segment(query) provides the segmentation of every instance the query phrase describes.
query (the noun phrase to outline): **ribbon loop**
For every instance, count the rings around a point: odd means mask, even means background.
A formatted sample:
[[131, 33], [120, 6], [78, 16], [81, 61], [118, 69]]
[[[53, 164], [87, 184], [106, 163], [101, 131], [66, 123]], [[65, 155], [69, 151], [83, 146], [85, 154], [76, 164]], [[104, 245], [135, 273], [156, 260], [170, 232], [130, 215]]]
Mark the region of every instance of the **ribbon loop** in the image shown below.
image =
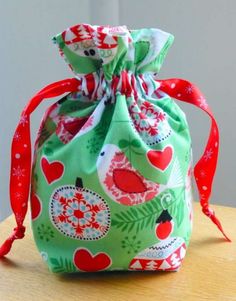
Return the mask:
[[45, 98], [52, 98], [68, 92], [77, 92], [80, 88], [80, 81], [75, 78], [71, 78], [56, 82], [47, 86], [40, 91], [31, 99], [22, 112], [20, 120], [15, 132], [12, 142], [11, 151], [11, 160], [10, 183], [10, 195], [11, 207], [14, 214], [17, 226], [13, 230], [13, 232], [0, 248], [0, 258], [6, 255], [10, 250], [14, 241], [14, 240], [23, 238], [25, 234], [25, 227], [23, 223], [27, 212], [30, 187], [31, 171], [31, 148], [30, 125], [30, 115], [39, 105]]
[[202, 212], [207, 216], [215, 223], [226, 239], [227, 241], [231, 241], [228, 236], [224, 232], [220, 222], [215, 215], [215, 213], [209, 206], [209, 201], [212, 189], [212, 186], [217, 164], [219, 148], [219, 132], [218, 128], [217, 123], [210, 108], [207, 103], [205, 98], [198, 88], [193, 84], [188, 81], [182, 79], [174, 78], [173, 79], [157, 80], [161, 85], [159, 89], [175, 99], [192, 104], [201, 109], [208, 114], [211, 119], [211, 126], [209, 135], [207, 143], [203, 154], [197, 163], [194, 168], [194, 174], [199, 194], [200, 202], [202, 208]]

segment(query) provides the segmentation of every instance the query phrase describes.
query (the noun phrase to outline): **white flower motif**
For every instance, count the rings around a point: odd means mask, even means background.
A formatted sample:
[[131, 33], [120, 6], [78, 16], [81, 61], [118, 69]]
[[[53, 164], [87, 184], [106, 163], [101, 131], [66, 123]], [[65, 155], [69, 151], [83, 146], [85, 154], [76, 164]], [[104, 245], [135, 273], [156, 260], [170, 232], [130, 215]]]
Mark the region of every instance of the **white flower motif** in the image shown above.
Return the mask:
[[203, 170], [201, 170], [200, 173], [199, 173], [201, 178], [205, 178], [206, 176], [206, 172]]
[[47, 252], [43, 251], [41, 251], [40, 254], [43, 260], [46, 261], [48, 260], [48, 256]]
[[23, 222], [23, 216], [19, 213], [17, 213], [15, 214], [17, 222], [19, 223]]
[[201, 97], [198, 99], [199, 104], [201, 108], [206, 109], [208, 108], [208, 103], [207, 105], [206, 100], [203, 96], [199, 96]]
[[203, 194], [200, 195], [201, 200], [206, 200], [206, 196]]
[[17, 177], [18, 180], [22, 177], [26, 176], [25, 175], [25, 169], [21, 168], [19, 165], [15, 168], [13, 168], [13, 176]]
[[22, 115], [20, 119], [20, 122], [19, 122], [23, 127], [28, 123], [28, 119], [27, 119], [26, 115]]
[[190, 85], [186, 87], [185, 90], [187, 94], [191, 94], [193, 90], [193, 87]]
[[20, 133], [16, 132], [14, 135], [13, 139], [16, 141], [18, 141], [22, 138], [21, 137]]
[[15, 198], [19, 201], [22, 197], [22, 194], [20, 192], [16, 192], [15, 194]]
[[210, 149], [206, 151], [204, 155], [204, 157], [205, 161], [207, 161], [212, 158], [213, 151], [211, 150], [213, 149]]

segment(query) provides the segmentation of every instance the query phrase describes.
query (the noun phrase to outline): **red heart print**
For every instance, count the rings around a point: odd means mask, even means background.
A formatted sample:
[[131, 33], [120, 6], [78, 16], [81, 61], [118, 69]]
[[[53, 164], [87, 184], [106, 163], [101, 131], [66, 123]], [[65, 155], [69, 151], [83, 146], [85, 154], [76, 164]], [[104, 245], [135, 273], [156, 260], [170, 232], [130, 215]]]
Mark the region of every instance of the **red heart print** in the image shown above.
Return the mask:
[[64, 166], [62, 162], [58, 161], [54, 161], [50, 163], [47, 159], [48, 158], [43, 157], [41, 160], [41, 167], [48, 184], [50, 184], [60, 179], [62, 176], [64, 172]]
[[173, 150], [171, 146], [167, 146], [162, 150], [149, 150], [147, 153], [147, 157], [150, 163], [157, 168], [163, 171], [168, 167], [172, 159], [173, 154]]
[[32, 220], [34, 220], [40, 215], [42, 208], [41, 202], [38, 196], [37, 195], [32, 193], [31, 198], [31, 216]]
[[94, 272], [104, 270], [108, 268], [111, 264], [112, 262], [110, 257], [105, 253], [98, 253], [94, 256], [89, 250], [84, 248], [80, 248], [75, 251], [74, 256], [74, 263], [77, 268], [82, 271], [87, 272]]

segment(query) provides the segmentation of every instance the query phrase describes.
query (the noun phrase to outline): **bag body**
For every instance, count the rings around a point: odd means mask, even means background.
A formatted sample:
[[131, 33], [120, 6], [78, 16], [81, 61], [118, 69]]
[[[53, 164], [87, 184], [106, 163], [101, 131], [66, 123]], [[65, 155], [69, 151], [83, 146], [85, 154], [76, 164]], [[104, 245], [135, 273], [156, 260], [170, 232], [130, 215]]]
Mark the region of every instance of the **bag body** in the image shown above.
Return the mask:
[[[61, 273], [90, 272], [116, 270], [145, 270], [178, 271], [185, 256], [192, 230], [193, 213], [192, 208], [192, 151], [189, 127], [184, 113], [172, 98], [175, 97], [197, 105], [211, 115], [205, 100], [194, 85], [178, 80], [164, 81], [158, 80], [157, 75], [173, 39], [172, 35], [157, 29], [128, 30], [125, 26], [119, 27], [92, 26], [85, 23], [71, 27], [52, 39], [59, 47], [60, 52], [75, 74], [75, 79], [50, 85], [38, 93], [24, 111], [23, 116], [29, 115], [43, 98], [56, 96], [67, 92], [68, 94], [49, 107], [42, 120], [35, 144], [31, 173], [22, 175], [12, 162], [12, 171], [15, 175], [18, 185], [25, 176], [30, 177], [31, 225], [35, 242], [40, 253], [52, 272]], [[212, 143], [218, 152], [218, 127], [212, 118], [212, 134], [196, 172], [200, 175], [203, 171], [202, 167], [213, 157], [208, 168], [210, 172], [209, 186], [211, 186], [217, 159], [210, 150]], [[220, 223], [207, 205], [211, 190], [196, 178], [203, 210], [223, 232]], [[25, 124], [21, 122], [20, 126], [23, 132]], [[207, 150], [210, 158], [206, 159]], [[15, 234], [14, 239], [21, 238]], [[22, 217], [18, 222], [22, 224]]]
[[[139, 106], [131, 96], [129, 100], [122, 95], [117, 96], [115, 104], [105, 104], [101, 101], [96, 105], [80, 94], [74, 98], [71, 94], [51, 107], [42, 125], [35, 151], [35, 161], [33, 171], [31, 206], [33, 220], [32, 227], [37, 245], [42, 254], [47, 254], [47, 261], [52, 271], [57, 270], [60, 262], [69, 262], [80, 269], [80, 263], [76, 261], [76, 254], [94, 254], [106, 254], [107, 262], [112, 263], [105, 269], [130, 269], [133, 258], [142, 256], [143, 265], [141, 269], [146, 269], [153, 259], [159, 267], [166, 258], [169, 263], [164, 263], [163, 268], [174, 269], [178, 268], [185, 253], [191, 231], [192, 210], [191, 205], [192, 200], [191, 187], [191, 142], [188, 128], [184, 114], [168, 95], [158, 98], [144, 98], [139, 96]], [[148, 112], [150, 116], [143, 126], [137, 117]], [[152, 255], [147, 256], [154, 246], [163, 253], [155, 258], [156, 249]], [[148, 133], [153, 129], [159, 129], [154, 137]], [[148, 124], [149, 120], [156, 123], [154, 127]], [[137, 114], [136, 127], [134, 121]], [[82, 256], [78, 256], [83, 264]]]

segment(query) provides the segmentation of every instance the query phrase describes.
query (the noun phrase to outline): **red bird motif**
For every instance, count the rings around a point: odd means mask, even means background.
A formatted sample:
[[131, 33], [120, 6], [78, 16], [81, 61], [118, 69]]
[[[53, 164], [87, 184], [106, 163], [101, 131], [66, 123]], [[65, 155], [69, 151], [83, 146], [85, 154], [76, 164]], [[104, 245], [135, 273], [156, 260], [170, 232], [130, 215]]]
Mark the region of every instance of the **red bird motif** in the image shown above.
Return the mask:
[[125, 154], [115, 145], [111, 144], [106, 144], [103, 148], [98, 159], [97, 164], [97, 169], [99, 178], [107, 194], [116, 202], [121, 204], [130, 206], [140, 204], [148, 201], [154, 198], [159, 192], [160, 188], [160, 184], [149, 180], [140, 174], [138, 170], [135, 169], [129, 161]]
[[142, 179], [141, 176], [134, 172], [133, 170], [117, 168], [113, 170], [113, 179], [116, 186], [121, 190], [128, 193], [141, 193], [147, 191], [147, 188]]

